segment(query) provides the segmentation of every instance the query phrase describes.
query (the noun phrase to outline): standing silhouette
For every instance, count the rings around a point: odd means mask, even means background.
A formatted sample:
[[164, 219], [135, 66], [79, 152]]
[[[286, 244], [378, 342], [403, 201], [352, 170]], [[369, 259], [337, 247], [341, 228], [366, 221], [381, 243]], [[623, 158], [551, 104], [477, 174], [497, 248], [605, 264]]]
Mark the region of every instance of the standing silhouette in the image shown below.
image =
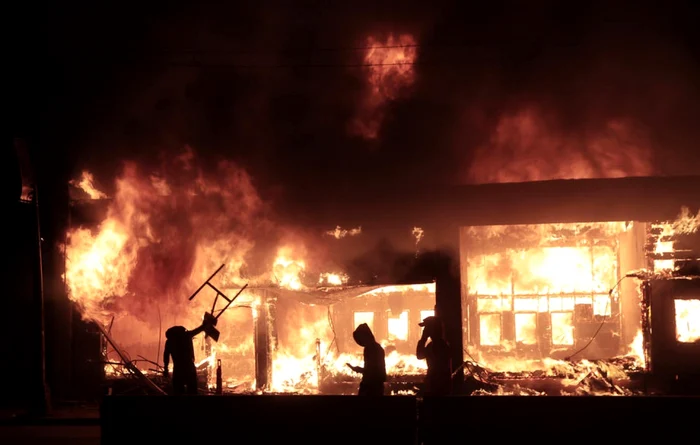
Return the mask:
[[172, 355], [173, 367], [172, 379], [173, 389], [173, 395], [179, 395], [186, 394], [193, 395], [197, 394], [197, 378], [193, 342], [193, 337], [202, 332], [206, 329], [207, 325], [204, 323], [196, 329], [189, 331], [182, 326], [173, 326], [166, 331], [166, 340], [163, 359], [165, 368], [164, 373], [166, 377], [169, 376], [169, 366], [170, 358]]
[[361, 323], [353, 333], [353, 337], [357, 344], [363, 347], [364, 367], [356, 366], [346, 363], [346, 365], [355, 372], [362, 374], [362, 378], [359, 389], [358, 395], [365, 396], [380, 396], [384, 395], [384, 384], [387, 379], [385, 361], [385, 352], [381, 345], [377, 342], [370, 328], [366, 323]]
[[[427, 363], [427, 373], [425, 381], [425, 395], [431, 395], [442, 396], [451, 394], [452, 390], [452, 364], [451, 359], [450, 346], [444, 338], [444, 328], [440, 319], [431, 315], [418, 324], [423, 327], [423, 332], [421, 338], [417, 344], [416, 353], [417, 358], [421, 360], [425, 359]], [[427, 343], [429, 339], [431, 343]]]

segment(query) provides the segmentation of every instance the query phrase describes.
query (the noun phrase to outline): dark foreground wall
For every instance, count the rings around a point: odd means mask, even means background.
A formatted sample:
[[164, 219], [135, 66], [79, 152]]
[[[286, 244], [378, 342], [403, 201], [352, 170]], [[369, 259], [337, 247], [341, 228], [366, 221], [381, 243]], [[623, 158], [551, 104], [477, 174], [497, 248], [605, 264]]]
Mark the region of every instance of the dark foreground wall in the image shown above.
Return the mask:
[[683, 440], [687, 437], [697, 437], [697, 414], [700, 409], [700, 398], [682, 397], [634, 397], [600, 396], [578, 397], [572, 396], [550, 397], [508, 396], [460, 397], [423, 400], [421, 409], [422, 415], [421, 426], [425, 433], [434, 437], [433, 443], [450, 443], [449, 438], [460, 437], [464, 438], [489, 437], [496, 441], [500, 438], [519, 438], [524, 441], [532, 440], [541, 443], [573, 443], [589, 441], [597, 443], [628, 443], [632, 440]]
[[105, 398], [101, 408], [102, 444], [155, 443], [183, 443], [189, 439], [191, 444], [217, 443], [264, 444], [286, 443], [321, 444], [362, 444], [377, 443], [414, 444], [416, 424], [416, 410], [415, 399], [411, 397], [383, 397], [370, 399], [347, 396], [208, 396], [176, 397], [166, 396], [136, 397], [114, 396]]
[[488, 440], [495, 442], [516, 438], [522, 441], [532, 440], [541, 443], [570, 443], [587, 440], [603, 443], [627, 443], [631, 440], [670, 440], [697, 437], [697, 414], [700, 409], [700, 398], [665, 397], [451, 397], [419, 401], [411, 397], [364, 398], [351, 396], [243, 396], [139, 397], [112, 396], [104, 399], [102, 407], [102, 444], [149, 443], [191, 440], [195, 443], [206, 443], [212, 440], [229, 443], [377, 444], [416, 444], [432, 436], [426, 443], [449, 444]]

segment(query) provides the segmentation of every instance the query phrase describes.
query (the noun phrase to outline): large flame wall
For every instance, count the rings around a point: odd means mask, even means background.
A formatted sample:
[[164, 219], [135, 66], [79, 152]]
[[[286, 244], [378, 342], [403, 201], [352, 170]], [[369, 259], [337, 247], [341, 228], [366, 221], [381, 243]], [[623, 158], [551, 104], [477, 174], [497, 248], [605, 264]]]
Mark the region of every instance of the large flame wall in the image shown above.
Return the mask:
[[[592, 337], [596, 339], [578, 356], [603, 358], [614, 356], [628, 345], [620, 343], [621, 324], [628, 321], [621, 316], [623, 306], [631, 306], [639, 313], [637, 293], [630, 289], [632, 296], [625, 305], [619, 288], [621, 248], [630, 242], [622, 237], [632, 229], [633, 223], [614, 222], [608, 223], [521, 225], [468, 227], [462, 228], [462, 273], [467, 337], [465, 341], [471, 353], [496, 369], [515, 370], [529, 365], [527, 359], [565, 358], [583, 347]], [[639, 317], [629, 320], [635, 333], [639, 327]], [[626, 266], [634, 261], [626, 259]]]

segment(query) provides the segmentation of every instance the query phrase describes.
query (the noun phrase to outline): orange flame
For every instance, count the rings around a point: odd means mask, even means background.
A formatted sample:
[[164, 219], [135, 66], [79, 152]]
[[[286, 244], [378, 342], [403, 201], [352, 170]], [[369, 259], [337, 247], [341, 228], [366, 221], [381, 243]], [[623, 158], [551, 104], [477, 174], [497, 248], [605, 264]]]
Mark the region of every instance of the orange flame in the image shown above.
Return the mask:
[[286, 246], [279, 249], [278, 254], [273, 266], [273, 273], [280, 287], [282, 287], [294, 290], [299, 290], [305, 287], [302, 283], [302, 277], [306, 266], [305, 261], [294, 257], [293, 251], [291, 247]]
[[[71, 228], [67, 236], [65, 279], [70, 299], [76, 303], [85, 319], [107, 324], [113, 319], [112, 337], [134, 356], [139, 355], [159, 361], [159, 343], [166, 328], [173, 325], [183, 325], [191, 329], [198, 325], [204, 312], [210, 310], [212, 295], [202, 295], [191, 302], [186, 298], [222, 264], [227, 264], [215, 279], [218, 289], [238, 288], [247, 281], [241, 272], [254, 245], [251, 235], [256, 224], [261, 221], [260, 211], [263, 205], [247, 173], [228, 161], [219, 164], [211, 180], [195, 163], [190, 149], [184, 154], [150, 173], [143, 172], [134, 163], [127, 163], [121, 175], [115, 182], [116, 192], [105, 217], [95, 228], [83, 227]], [[212, 349], [226, 358], [227, 351], [253, 350], [251, 309], [235, 307], [223, 315], [222, 324], [232, 328], [222, 330], [222, 338]], [[254, 367], [252, 362], [227, 372], [242, 378], [252, 378]], [[246, 292], [236, 302], [243, 306], [250, 303], [250, 294]], [[72, 183], [85, 190], [92, 181], [82, 180]], [[231, 363], [247, 363], [245, 359], [237, 357]], [[94, 190], [90, 196], [105, 196], [102, 192]], [[241, 345], [234, 349], [226, 344]], [[88, 174], [83, 174], [83, 179], [92, 177]]]
[[364, 59], [367, 66], [367, 78], [370, 88], [360, 104], [357, 117], [351, 122], [350, 129], [351, 133], [367, 139], [376, 139], [384, 119], [384, 105], [400, 97], [406, 89], [414, 83], [415, 75], [413, 64], [416, 59], [416, 42], [413, 36], [409, 34], [403, 34], [397, 37], [391, 35], [383, 42], [373, 37], [368, 37], [368, 49]]
[[536, 109], [525, 109], [512, 114], [503, 115], [498, 123], [489, 143], [477, 150], [467, 176], [468, 182], [481, 183], [501, 183], [563, 179], [612, 178], [650, 175], [653, 171], [652, 155], [648, 140], [636, 132], [632, 124], [624, 121], [610, 121], [604, 131], [575, 137], [552, 131]]
[[107, 198], [107, 195], [103, 192], [97, 189], [94, 182], [94, 178], [93, 174], [88, 171], [83, 171], [79, 180], [73, 180], [69, 181], [69, 184], [74, 186], [78, 189], [85, 193], [90, 199], [102, 199]]

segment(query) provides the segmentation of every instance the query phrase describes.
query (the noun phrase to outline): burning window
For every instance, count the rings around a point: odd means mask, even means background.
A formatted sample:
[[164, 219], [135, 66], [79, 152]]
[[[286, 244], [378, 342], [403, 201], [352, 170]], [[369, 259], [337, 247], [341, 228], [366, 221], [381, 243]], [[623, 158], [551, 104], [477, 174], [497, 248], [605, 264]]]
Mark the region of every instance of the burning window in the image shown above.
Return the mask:
[[435, 314], [434, 310], [424, 310], [420, 311], [420, 317], [421, 321], [427, 318], [435, 315]]
[[537, 344], [537, 313], [516, 313], [514, 318], [515, 324], [515, 328], [516, 342], [525, 345], [533, 345]]
[[374, 333], [374, 312], [353, 312], [353, 322], [354, 324], [353, 329], [365, 322]]
[[675, 310], [676, 330], [676, 336], [679, 342], [686, 343], [692, 343], [700, 340], [700, 300], [696, 299], [674, 299]]
[[551, 318], [551, 322], [552, 344], [558, 346], [568, 346], [574, 344], [574, 335], [573, 312], [553, 312], [550, 314]]
[[652, 246], [649, 253], [652, 260], [653, 271], [657, 273], [666, 273], [676, 271], [683, 268], [683, 263], [689, 260], [700, 260], [695, 252], [696, 241], [691, 240], [700, 228], [700, 212], [694, 216], [687, 207], [683, 207], [676, 220], [670, 221], [650, 223], [649, 236], [646, 244]]
[[510, 299], [498, 297], [493, 298], [479, 298], [477, 301], [477, 310], [479, 313], [486, 312], [499, 312], [512, 310], [510, 308]]
[[610, 291], [619, 280], [618, 260], [623, 236], [631, 226], [623, 222], [585, 223], [466, 227], [462, 228], [461, 259], [466, 268], [463, 278], [467, 292], [465, 304], [468, 308], [471, 339], [476, 340], [476, 345], [489, 347], [489, 353], [508, 352], [514, 345], [526, 354], [532, 354], [531, 347], [541, 345], [538, 351], [551, 346], [552, 352], [563, 347], [574, 347], [577, 335], [585, 336], [587, 327], [578, 330], [578, 325], [595, 321], [605, 322], [608, 330], [620, 329], [611, 315], [619, 313], [619, 299], [611, 298]]
[[408, 311], [404, 311], [397, 317], [388, 316], [388, 336], [389, 341], [408, 341], [409, 323], [409, 316]]
[[501, 344], [502, 335], [501, 320], [501, 314], [480, 314], [479, 318], [480, 320], [480, 344], [483, 346], [497, 346]]

